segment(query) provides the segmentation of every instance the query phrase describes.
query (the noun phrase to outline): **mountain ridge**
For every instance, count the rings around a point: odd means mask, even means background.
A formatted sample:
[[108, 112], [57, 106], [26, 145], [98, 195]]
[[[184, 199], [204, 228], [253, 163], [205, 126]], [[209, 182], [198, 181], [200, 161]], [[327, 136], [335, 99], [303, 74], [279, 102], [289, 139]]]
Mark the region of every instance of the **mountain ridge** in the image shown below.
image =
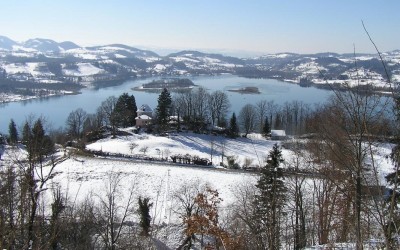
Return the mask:
[[[14, 91], [11, 82], [24, 82], [58, 84], [70, 83], [85, 86], [92, 83], [107, 82], [119, 82], [138, 77], [151, 77], [155, 76], [166, 77], [230, 74], [250, 78], [271, 78], [296, 83], [302, 86], [313, 86], [320, 87], [327, 85], [341, 86], [345, 85], [356, 86], [356, 84], [368, 85], [381, 90], [387, 89], [385, 71], [378, 55], [361, 53], [355, 54], [340, 54], [333, 52], [324, 52], [313, 54], [283, 53], [267, 54], [256, 57], [242, 58], [215, 53], [210, 53], [193, 50], [184, 50], [163, 56], [149, 50], [145, 50], [122, 44], [114, 44], [86, 47], [82, 47], [70, 41], [57, 42], [50, 39], [37, 38], [18, 43], [4, 36], [0, 36], [0, 93], [6, 91]], [[400, 50], [382, 53], [388, 68], [392, 75], [392, 82], [400, 83]], [[357, 75], [359, 81], [353, 81]]]

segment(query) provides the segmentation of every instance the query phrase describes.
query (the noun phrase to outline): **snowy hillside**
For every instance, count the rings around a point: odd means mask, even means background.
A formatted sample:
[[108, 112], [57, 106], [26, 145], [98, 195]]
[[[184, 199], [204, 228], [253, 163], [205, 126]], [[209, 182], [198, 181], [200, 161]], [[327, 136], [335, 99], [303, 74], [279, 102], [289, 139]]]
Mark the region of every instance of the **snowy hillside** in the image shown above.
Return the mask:
[[[56, 174], [48, 183], [42, 197], [41, 202], [47, 206], [45, 211], [51, 211], [50, 205], [53, 198], [50, 191], [58, 187], [67, 201], [74, 206], [81, 204], [87, 199], [98, 201], [105, 198], [111, 182], [118, 179], [116, 202], [121, 206], [128, 204], [131, 191], [135, 202], [139, 196], [150, 198], [153, 205], [150, 211], [152, 223], [160, 229], [155, 230], [153, 237], [160, 240], [172, 249], [176, 249], [183, 241], [183, 231], [179, 226], [181, 219], [176, 211], [179, 205], [175, 195], [182, 194], [182, 188], [188, 187], [201, 189], [207, 186], [218, 191], [218, 196], [223, 200], [218, 206], [219, 213], [222, 218], [231, 212], [238, 200], [238, 195], [246, 187], [254, 187], [259, 177], [258, 173], [239, 170], [232, 170], [214, 166], [206, 166], [180, 165], [158, 161], [147, 161], [136, 158], [96, 157], [81, 156], [73, 153], [72, 149], [60, 149], [57, 155], [64, 159], [58, 163], [54, 170]], [[257, 134], [252, 134], [247, 138], [230, 139], [220, 136], [187, 133], [172, 134], [166, 137], [147, 134], [135, 134], [113, 138], [109, 137], [87, 145], [87, 149], [129, 155], [144, 155], [155, 158], [166, 158], [174, 154], [187, 154], [210, 158], [211, 148], [214, 147], [214, 160], [220, 162], [222, 150], [226, 156], [234, 156], [241, 166], [246, 159], [251, 159], [254, 165], [258, 165], [258, 159], [263, 158], [271, 150], [274, 143], [278, 143], [285, 146], [288, 142], [266, 140]], [[391, 171], [393, 166], [388, 157], [392, 146], [388, 144], [382, 144], [371, 148], [375, 152], [373, 159], [367, 159], [366, 165], [375, 165], [381, 182], [385, 175]], [[4, 146], [5, 150], [0, 148], [2, 156], [0, 162], [0, 168], [11, 166], [28, 155], [23, 148]], [[298, 159], [293, 151], [283, 148], [284, 169]], [[313, 180], [318, 179], [313, 177], [306, 180], [304, 196], [308, 199], [315, 194], [313, 190]], [[126, 220], [130, 223], [139, 220], [133, 214]], [[353, 243], [341, 244], [341, 246], [355, 247]], [[325, 249], [323, 245], [306, 249]], [[45, 167], [43, 172], [49, 171], [49, 167]], [[290, 177], [285, 180], [291, 185]]]
[[[239, 58], [218, 54], [206, 53], [195, 51], [182, 51], [165, 56], [161, 56], [151, 51], [139, 49], [121, 44], [115, 44], [91, 47], [81, 47], [70, 41], [58, 42], [48, 39], [37, 38], [22, 42], [17, 42], [0, 35], [0, 93], [5, 91], [3, 84], [7, 86], [8, 95], [12, 95], [12, 82], [39, 83], [71, 83], [83, 86], [96, 82], [119, 82], [137, 77], [166, 76], [187, 76], [229, 74], [254, 78], [271, 78], [298, 83], [305, 78], [310, 86], [333, 85], [342, 86], [371, 85], [382, 91], [391, 87], [386, 85], [386, 74], [377, 54], [364, 54], [356, 55], [348, 54], [322, 53], [307, 55], [288, 53], [270, 54], [254, 58]], [[382, 54], [389, 69], [393, 82], [398, 84], [400, 77], [400, 51], [393, 51]]]

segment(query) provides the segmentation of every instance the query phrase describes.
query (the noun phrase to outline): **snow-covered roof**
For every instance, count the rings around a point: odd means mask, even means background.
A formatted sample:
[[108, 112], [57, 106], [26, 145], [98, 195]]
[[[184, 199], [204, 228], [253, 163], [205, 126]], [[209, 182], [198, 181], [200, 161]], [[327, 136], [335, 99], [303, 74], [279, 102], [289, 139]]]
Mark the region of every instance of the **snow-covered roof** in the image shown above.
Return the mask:
[[150, 112], [154, 111], [146, 104], [142, 104], [144, 105], [141, 105], [139, 109], [138, 108], [137, 112]]
[[140, 120], [138, 119], [145, 120], [152, 120], [152, 118], [147, 115], [141, 115], [137, 117], [136, 116], [135, 120]]
[[285, 130], [271, 130], [271, 136], [286, 136]]

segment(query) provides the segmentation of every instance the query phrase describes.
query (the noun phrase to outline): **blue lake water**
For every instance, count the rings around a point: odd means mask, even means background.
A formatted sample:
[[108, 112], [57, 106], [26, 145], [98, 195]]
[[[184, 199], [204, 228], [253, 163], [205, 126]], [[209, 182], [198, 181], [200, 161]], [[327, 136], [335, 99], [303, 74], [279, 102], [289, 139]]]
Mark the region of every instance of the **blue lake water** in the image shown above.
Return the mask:
[[[0, 104], [0, 133], [8, 133], [8, 124], [13, 118], [19, 128], [29, 116], [33, 116], [37, 118], [41, 116], [45, 117], [50, 128], [55, 128], [64, 127], [66, 119], [70, 112], [78, 108], [82, 108], [89, 113], [94, 113], [101, 103], [110, 96], [118, 96], [125, 92], [134, 95], [138, 106], [142, 104], [147, 104], [154, 108], [157, 104], [158, 93], [150, 93], [132, 90], [132, 88], [158, 78], [149, 78], [127, 81], [120, 85], [98, 89], [91, 88], [83, 89], [82, 94], [38, 99], [25, 101]], [[191, 80], [197, 85], [205, 87], [211, 91], [218, 90], [224, 90], [228, 94], [231, 104], [231, 112], [238, 113], [245, 104], [254, 104], [261, 100], [273, 101], [277, 104], [282, 104], [296, 100], [309, 104], [324, 103], [331, 95], [331, 91], [313, 88], [303, 88], [295, 84], [288, 83], [270, 79], [251, 79], [228, 75], [209, 77], [208, 76], [192, 77]], [[258, 87], [262, 94], [242, 94], [235, 92], [229, 92], [226, 90], [241, 88], [251, 86]]]

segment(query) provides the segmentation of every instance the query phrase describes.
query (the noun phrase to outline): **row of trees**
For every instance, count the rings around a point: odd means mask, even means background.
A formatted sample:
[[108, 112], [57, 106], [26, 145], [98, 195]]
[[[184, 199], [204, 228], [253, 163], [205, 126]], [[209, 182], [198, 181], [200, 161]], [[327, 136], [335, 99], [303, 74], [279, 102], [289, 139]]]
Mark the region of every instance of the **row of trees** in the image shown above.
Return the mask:
[[214, 126], [226, 127], [227, 123], [226, 121], [228, 112], [230, 107], [230, 103], [227, 94], [222, 91], [216, 91], [209, 93], [205, 88], [198, 88], [191, 91], [187, 91], [176, 94], [173, 99], [172, 106], [172, 113], [177, 116], [182, 118], [191, 130], [203, 130], [209, 121]]
[[114, 135], [115, 135], [117, 127], [127, 127], [135, 125], [135, 119], [137, 115], [137, 108], [135, 98], [133, 95], [129, 95], [125, 92], [117, 98], [112, 96], [103, 101], [97, 110], [95, 114], [89, 114], [81, 108], [71, 112], [66, 121], [66, 129], [71, 139], [82, 139], [90, 133], [95, 133], [102, 128], [107, 126], [111, 127]]

